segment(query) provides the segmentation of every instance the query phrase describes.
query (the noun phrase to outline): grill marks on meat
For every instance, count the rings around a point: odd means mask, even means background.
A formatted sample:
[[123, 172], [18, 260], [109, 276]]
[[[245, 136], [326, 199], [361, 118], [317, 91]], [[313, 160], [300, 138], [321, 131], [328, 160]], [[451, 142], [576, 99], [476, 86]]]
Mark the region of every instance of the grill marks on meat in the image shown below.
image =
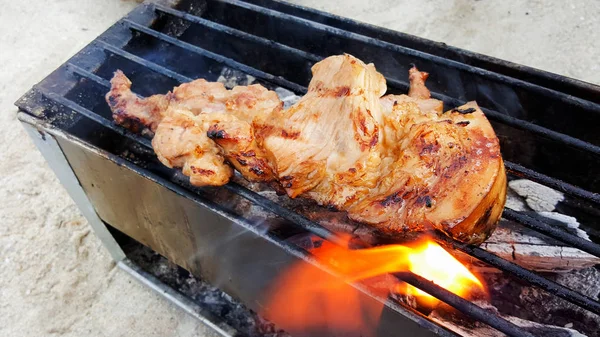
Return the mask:
[[186, 110], [173, 110], [165, 116], [159, 124], [152, 142], [153, 147], [160, 161], [168, 167], [181, 167], [184, 174], [190, 177], [190, 181], [193, 185], [202, 186], [212, 184], [226, 184], [233, 173], [232, 168], [225, 163], [224, 157], [207, 136], [203, 124], [199, 124], [194, 115]]
[[[426, 112], [416, 108], [417, 104], [404, 97], [404, 103], [384, 106], [393, 106], [392, 110], [384, 109], [386, 125], [396, 131], [391, 141], [401, 143], [384, 161], [390, 161], [389, 169], [379, 182], [377, 190], [369, 190], [369, 198], [353, 205], [349, 210], [352, 218], [358, 221], [370, 223], [388, 233], [418, 229], [436, 228], [462, 241], [476, 243], [484, 241], [493, 231], [503, 209], [505, 198], [506, 178], [497, 139], [488, 121], [475, 103], [468, 103], [460, 108], [472, 108], [477, 110], [468, 116], [454, 112], [438, 113], [433, 110]], [[399, 97], [387, 96], [382, 99], [400, 101]], [[491, 215], [483, 220], [483, 215], [488, 210]], [[396, 219], [404, 219], [400, 224]]]
[[[270, 126], [262, 132], [263, 144], [278, 175], [278, 180], [288, 177], [283, 185], [290, 197], [295, 197], [305, 193], [323, 205], [331, 204], [331, 200], [338, 195], [339, 185], [352, 184], [375, 186], [374, 179], [360, 181], [362, 176], [377, 176], [375, 169], [379, 163], [381, 129], [381, 105], [378, 100], [386, 91], [385, 79], [378, 73], [373, 65], [367, 65], [348, 55], [327, 58], [313, 66], [313, 78], [309, 86], [307, 94], [291, 107], [274, 115], [268, 124]], [[288, 130], [286, 134], [297, 134], [296, 138], [287, 137], [277, 130]]]
[[463, 242], [480, 243], [492, 233], [503, 209], [506, 191], [506, 178], [497, 140], [492, 128], [476, 103], [472, 102], [444, 113], [442, 102], [431, 98], [425, 84], [428, 74], [419, 71], [414, 67], [409, 71], [410, 86], [409, 95], [384, 95], [387, 88], [383, 77], [372, 64], [368, 65], [349, 55], [331, 56], [313, 66], [313, 77], [306, 95], [285, 111], [275, 93], [256, 85], [227, 90], [220, 84], [199, 80], [181, 85], [166, 95], [140, 99], [128, 89], [131, 84], [122, 73], [116, 72], [107, 101], [113, 110], [115, 121], [127, 127], [142, 124], [156, 132], [152, 144], [161, 162], [170, 167], [182, 167], [195, 186], [226, 184], [233, 173], [232, 166], [251, 181], [277, 181], [290, 197], [302, 196], [316, 200], [319, 204], [346, 211], [351, 219], [367, 223], [392, 236], [415, 230], [438, 229]]
[[273, 181], [273, 172], [265, 159], [264, 150], [258, 145], [254, 133], [275, 110], [281, 110], [283, 105], [275, 93], [259, 85], [239, 87], [228, 90], [221, 83], [209, 82], [201, 79], [180, 85], [165, 95], [156, 95], [143, 99], [136, 96], [130, 89], [132, 83], [118, 70], [111, 81], [111, 89], [106, 98], [113, 112], [115, 122], [138, 132], [138, 125], [143, 124], [155, 132], [152, 145], [160, 161], [166, 166], [182, 168], [185, 175], [189, 176], [192, 184], [198, 186], [214, 185], [218, 186], [226, 184], [233, 174], [232, 166], [247, 178], [254, 181]]

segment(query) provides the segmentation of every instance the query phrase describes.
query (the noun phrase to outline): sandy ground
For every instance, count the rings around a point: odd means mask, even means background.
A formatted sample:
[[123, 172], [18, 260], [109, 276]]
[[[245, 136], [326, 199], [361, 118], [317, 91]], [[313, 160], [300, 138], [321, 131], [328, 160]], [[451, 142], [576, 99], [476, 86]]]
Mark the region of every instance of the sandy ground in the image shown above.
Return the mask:
[[505, 1], [481, 0], [430, 0], [426, 1], [410, 0], [348, 1], [293, 0], [289, 2], [311, 7], [349, 18], [441, 42], [458, 47], [594, 83], [600, 83], [600, 0], [573, 1], [534, 1], [512, 0]]
[[[0, 159], [0, 336], [214, 336], [194, 320], [118, 270], [87, 224], [16, 120], [13, 103], [19, 96], [135, 6], [135, 1], [112, 0], [98, 1], [89, 0], [33, 1], [24, 2], [0, 0], [0, 138], [3, 144]], [[558, 1], [440, 1], [372, 1], [352, 0], [340, 1], [296, 0], [295, 2], [372, 23], [595, 83], [600, 83], [600, 2], [596, 0], [580, 1], [573, 5]]]
[[0, 336], [214, 336], [187, 314], [168, 303], [118, 269], [90, 230], [88, 225], [15, 119], [14, 100], [138, 4], [133, 1], [105, 0], [28, 1], [26, 6], [23, 2], [0, 0], [0, 112], [0, 138], [3, 145], [0, 157]]

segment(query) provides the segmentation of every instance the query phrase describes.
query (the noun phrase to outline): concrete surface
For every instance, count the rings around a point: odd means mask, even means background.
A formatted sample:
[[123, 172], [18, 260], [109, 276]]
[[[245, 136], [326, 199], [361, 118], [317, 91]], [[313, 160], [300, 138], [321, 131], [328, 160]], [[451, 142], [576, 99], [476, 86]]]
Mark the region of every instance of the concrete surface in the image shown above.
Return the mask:
[[[53, 1], [35, 0], [24, 2], [0, 0], [0, 137], [3, 145], [0, 158], [0, 336], [214, 336], [180, 310], [173, 307], [117, 269], [90, 230], [88, 225], [53, 175], [16, 120], [13, 102], [23, 93], [135, 6], [135, 1], [111, 0], [69, 0]], [[339, 1], [295, 0], [295, 2], [405, 32], [592, 82], [600, 84], [600, 1], [589, 0], [568, 4], [562, 1], [492, 1], [488, 0], [374, 1], [351, 0]]]

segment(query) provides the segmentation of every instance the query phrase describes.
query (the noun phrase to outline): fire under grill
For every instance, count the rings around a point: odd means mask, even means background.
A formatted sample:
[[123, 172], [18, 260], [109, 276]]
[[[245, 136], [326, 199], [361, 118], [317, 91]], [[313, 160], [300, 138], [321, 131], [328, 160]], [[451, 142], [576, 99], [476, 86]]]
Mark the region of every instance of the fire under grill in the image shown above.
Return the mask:
[[[132, 261], [149, 254], [128, 248], [131, 242], [139, 242], [195, 275], [229, 294], [249, 308], [260, 310], [262, 294], [283, 267], [298, 261], [312, 262], [306, 244], [316, 237], [336, 243], [338, 231], [350, 233], [373, 244], [382, 243], [368, 228], [345, 219], [343, 215], [303, 201], [278, 196], [266, 187], [239, 179], [220, 188], [195, 188], [178, 171], [166, 168], [156, 159], [148, 137], [131, 133], [113, 123], [104, 97], [114, 70], [121, 69], [134, 82], [133, 89], [140, 97], [166, 92], [179, 84], [198, 78], [222, 82], [228, 87], [257, 83], [277, 92], [287, 106], [306, 92], [312, 65], [328, 55], [348, 53], [373, 64], [386, 76], [389, 93], [406, 93], [408, 86], [406, 75], [411, 63], [432, 74], [428, 85], [433, 95], [450, 108], [475, 99], [482, 107], [498, 135], [509, 176], [510, 196], [497, 234], [480, 247], [463, 244], [438, 235], [438, 240], [482, 271], [491, 293], [491, 304], [466, 300], [413, 273], [400, 273], [394, 276], [428, 293], [462, 313], [458, 319], [413, 308], [393, 297], [379, 298], [361, 284], [353, 286], [364, 301], [386, 301], [377, 335], [390, 336], [411, 330], [411, 335], [494, 335], [495, 331], [511, 336], [595, 334], [600, 330], [600, 268], [600, 235], [599, 220], [600, 162], [600, 87], [465, 51], [441, 44], [280, 2], [256, 0], [181, 1], [175, 5], [141, 4], [17, 101], [21, 121], [109, 250], [125, 269], [145, 275]], [[190, 305], [199, 296], [189, 293], [167, 292], [173, 301]], [[334, 336], [337, 331], [324, 331], [313, 335]], [[224, 335], [231, 334], [216, 325], [212, 325]], [[274, 330], [263, 334], [278, 335]]]

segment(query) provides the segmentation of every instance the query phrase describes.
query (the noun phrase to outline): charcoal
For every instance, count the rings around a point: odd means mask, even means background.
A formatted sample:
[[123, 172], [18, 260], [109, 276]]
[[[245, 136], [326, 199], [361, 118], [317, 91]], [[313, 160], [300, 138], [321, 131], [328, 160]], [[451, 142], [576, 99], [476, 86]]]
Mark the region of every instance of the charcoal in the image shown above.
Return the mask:
[[[567, 301], [504, 274], [483, 274], [484, 283], [488, 285], [490, 293], [491, 304], [498, 309], [501, 314], [517, 316], [520, 318], [542, 324], [562, 326], [570, 326], [575, 330], [590, 336], [595, 336], [600, 329], [600, 317]], [[548, 278], [578, 291], [597, 300], [600, 293], [600, 272], [597, 267], [593, 267], [568, 273], [544, 275]]]
[[135, 244], [129, 255], [131, 259], [146, 271], [152, 274], [165, 284], [188, 297], [201, 307], [207, 309], [214, 315], [220, 318], [231, 327], [238, 331], [240, 336], [255, 337], [290, 337], [290, 335], [275, 326], [275, 325], [248, 308], [227, 294], [199, 278], [195, 277], [188, 272], [174, 264], [145, 246]]

